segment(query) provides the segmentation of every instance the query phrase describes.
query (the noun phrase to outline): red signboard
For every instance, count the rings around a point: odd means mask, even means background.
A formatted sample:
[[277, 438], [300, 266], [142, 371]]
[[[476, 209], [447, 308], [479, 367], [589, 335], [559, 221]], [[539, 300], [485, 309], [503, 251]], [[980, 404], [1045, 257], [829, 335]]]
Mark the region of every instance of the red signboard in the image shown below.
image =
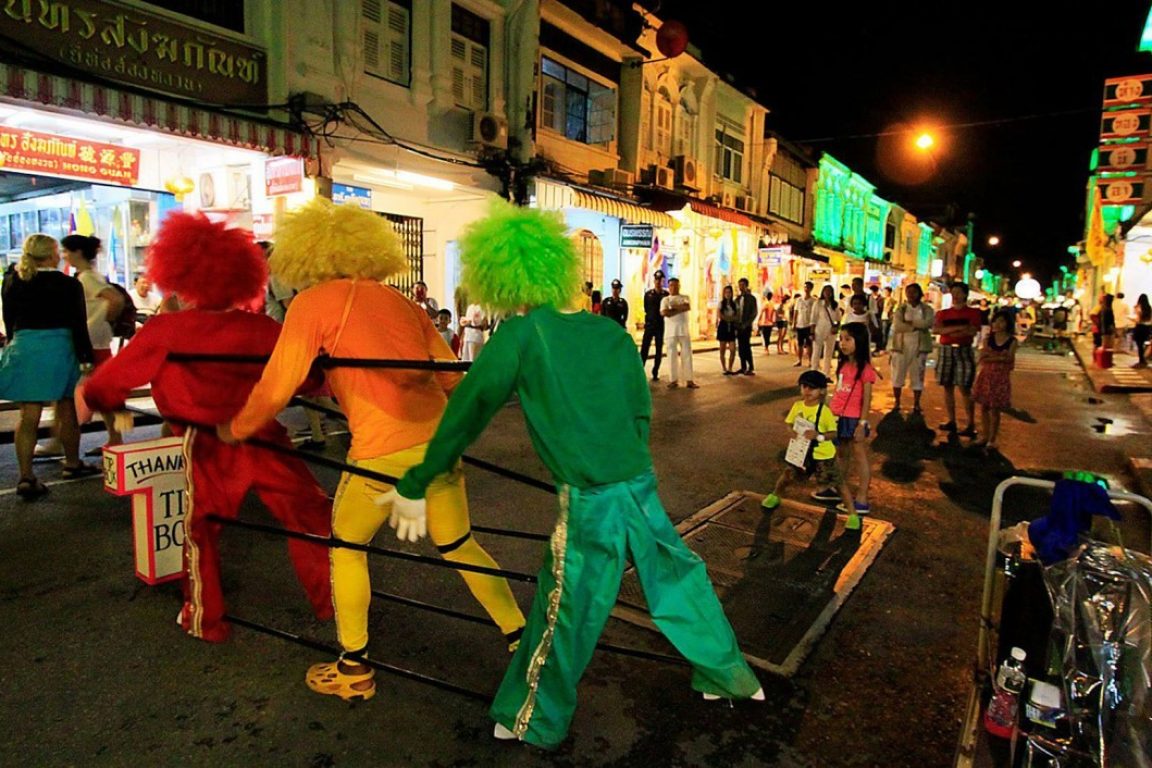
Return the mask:
[[1102, 205], [1135, 205], [1141, 203], [1144, 197], [1145, 183], [1145, 177], [1141, 176], [1100, 178], [1098, 182], [1100, 188]]
[[1137, 172], [1145, 170], [1148, 166], [1149, 144], [1145, 142], [1121, 143], [1105, 144], [1099, 147], [1097, 171]]
[[34, 174], [41, 173], [132, 187], [138, 183], [140, 156], [139, 150], [121, 146], [0, 126], [0, 170]]
[[1152, 103], [1152, 75], [1146, 74], [1113, 78], [1105, 80], [1104, 106], [1110, 107], [1134, 104], [1143, 104]]
[[268, 159], [265, 164], [265, 188], [266, 196], [282, 195], [299, 192], [303, 190], [304, 170], [303, 159], [298, 157], [279, 157]]
[[1152, 122], [1152, 110], [1146, 109], [1132, 109], [1106, 112], [1102, 116], [1101, 139], [1115, 139], [1144, 138], [1149, 135]]

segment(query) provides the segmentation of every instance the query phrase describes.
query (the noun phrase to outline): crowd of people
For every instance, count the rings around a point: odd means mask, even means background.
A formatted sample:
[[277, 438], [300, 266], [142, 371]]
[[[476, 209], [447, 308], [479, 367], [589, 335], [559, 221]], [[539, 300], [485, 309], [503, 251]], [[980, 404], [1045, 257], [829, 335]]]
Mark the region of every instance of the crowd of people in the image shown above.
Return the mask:
[[[462, 571], [463, 582], [497, 626], [514, 656], [491, 710], [498, 736], [552, 747], [565, 737], [574, 707], [576, 686], [600, 633], [627, 560], [638, 570], [657, 624], [694, 666], [693, 686], [707, 698], [764, 698], [758, 682], [744, 662], [700, 560], [684, 546], [659, 502], [648, 444], [651, 398], [648, 380], [659, 383], [664, 355], [669, 356], [669, 388], [697, 389], [689, 321], [694, 306], [677, 279], [657, 270], [643, 299], [640, 349], [628, 331], [630, 309], [616, 279], [607, 298], [580, 281], [578, 260], [558, 218], [500, 205], [461, 241], [464, 276], [452, 309], [440, 306], [420, 281], [406, 297], [386, 283], [407, 265], [387, 223], [365, 211], [315, 200], [285, 219], [275, 248], [196, 215], [172, 213], [147, 256], [147, 267], [126, 298], [94, 269], [101, 242], [93, 237], [32, 235], [3, 284], [3, 317], [8, 338], [0, 363], [0, 396], [21, 404], [15, 447], [21, 473], [16, 493], [30, 501], [49, 492], [32, 468], [43, 405], [54, 404], [65, 478], [98, 473], [79, 456], [80, 402], [103, 416], [110, 445], [122, 441], [120, 412], [133, 388], [149, 383], [160, 415], [184, 441], [196, 497], [187, 508], [184, 598], [177, 621], [189, 635], [216, 643], [228, 639], [214, 516], [235, 516], [245, 492], [255, 490], [286, 527], [360, 544], [371, 542], [386, 521], [409, 542], [428, 534], [444, 560], [489, 568], [499, 566], [472, 536], [460, 456], [512, 395], [518, 396], [533, 442], [558, 485], [561, 512], [529, 616], [523, 616], [504, 578]], [[762, 506], [771, 514], [790, 483], [815, 478], [814, 499], [839, 507], [852, 529], [869, 513], [875, 388], [888, 378], [897, 414], [910, 387], [912, 416], [922, 418], [922, 395], [931, 354], [948, 417], [938, 430], [988, 452], [999, 446], [1001, 413], [1011, 407], [1011, 380], [1018, 344], [1015, 310], [971, 301], [967, 283], [948, 280], [947, 300], [933, 307], [920, 284], [866, 288], [861, 277], [839, 288], [807, 282], [795, 295], [754, 294], [743, 277], [720, 295], [716, 337], [723, 376], [756, 376], [753, 334], [760, 333], [764, 355], [795, 356], [800, 397], [783, 418], [790, 438], [785, 465]], [[375, 694], [374, 668], [365, 663], [371, 586], [364, 552], [292, 542], [291, 557], [316, 617], [335, 619], [341, 657], [310, 666], [304, 681], [316, 693], [366, 701]], [[290, 444], [275, 416], [298, 395], [344, 412], [352, 436], [346, 472], [331, 503], [298, 458], [272, 459], [244, 440]], [[471, 361], [469, 373], [331, 367], [321, 377], [313, 363], [322, 357]], [[267, 356], [265, 366], [170, 362], [171, 351]], [[1106, 294], [1089, 318], [1103, 345], [1119, 330], [1116, 299]], [[1146, 295], [1127, 312], [1142, 365], [1152, 322]], [[130, 300], [141, 323], [139, 334], [117, 348], [112, 326]], [[212, 247], [231, 265], [227, 281], [200, 268]], [[395, 486], [366, 477], [366, 473], [400, 478]], [[524, 243], [497, 233], [523, 232]], [[61, 252], [74, 272], [60, 272]]]

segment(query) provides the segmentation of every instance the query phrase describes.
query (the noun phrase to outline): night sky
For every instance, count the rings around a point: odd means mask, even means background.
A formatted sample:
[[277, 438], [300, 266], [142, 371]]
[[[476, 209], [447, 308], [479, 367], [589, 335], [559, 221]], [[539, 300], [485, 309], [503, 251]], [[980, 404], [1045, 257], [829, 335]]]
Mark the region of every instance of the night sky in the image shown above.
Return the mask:
[[[735, 76], [735, 83], [755, 90], [759, 102], [772, 110], [768, 126], [793, 141], [836, 137], [810, 144], [831, 153], [873, 183], [881, 196], [904, 206], [919, 218], [962, 226], [969, 212], [976, 214], [976, 251], [999, 272], [1013, 259], [1022, 259], [1025, 269], [1047, 276], [1061, 263], [1072, 265], [1066, 248], [1083, 237], [1089, 155], [1097, 143], [1104, 78], [1152, 72], [1152, 55], [1135, 51], [1150, 7], [1148, 2], [1083, 3], [1007, 0], [935, 5], [905, 1], [844, 4], [663, 0], [659, 18], [683, 20], [709, 68]], [[892, 139], [845, 137], [883, 132], [896, 122], [916, 123], [924, 118], [945, 125], [1030, 116], [1043, 115], [989, 126], [943, 129], [931, 178], [919, 184], [900, 183], [901, 172], [877, 158]], [[1001, 247], [990, 250], [985, 243], [991, 233], [1002, 237]]]

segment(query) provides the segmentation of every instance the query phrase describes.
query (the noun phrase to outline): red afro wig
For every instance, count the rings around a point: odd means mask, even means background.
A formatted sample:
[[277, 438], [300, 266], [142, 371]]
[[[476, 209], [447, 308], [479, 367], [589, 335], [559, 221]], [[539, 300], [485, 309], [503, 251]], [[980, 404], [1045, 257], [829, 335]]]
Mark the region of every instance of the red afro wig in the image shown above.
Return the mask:
[[225, 310], [249, 305], [264, 293], [268, 277], [267, 261], [262, 248], [254, 242], [251, 232], [212, 222], [203, 213], [172, 212], [165, 220], [147, 253], [145, 265], [148, 276], [164, 292], [177, 294], [183, 302], [200, 309]]

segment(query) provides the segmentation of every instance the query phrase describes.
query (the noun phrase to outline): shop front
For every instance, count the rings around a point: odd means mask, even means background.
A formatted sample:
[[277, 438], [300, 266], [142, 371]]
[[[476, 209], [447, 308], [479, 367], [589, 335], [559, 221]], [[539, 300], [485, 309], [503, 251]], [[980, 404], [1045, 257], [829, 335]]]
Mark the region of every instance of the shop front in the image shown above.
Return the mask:
[[110, 280], [126, 285], [143, 269], [144, 253], [158, 227], [171, 210], [200, 210], [210, 217], [253, 230], [258, 238], [271, 238], [276, 212], [311, 195], [311, 180], [304, 177], [304, 160], [291, 158], [299, 173], [291, 192], [270, 190], [265, 168], [271, 155], [307, 154], [307, 139], [285, 128], [98, 86], [79, 86], [76, 82], [0, 63], [0, 252], [6, 265], [18, 261], [25, 237], [39, 231], [59, 238], [71, 233], [97, 236], [104, 244], [98, 267]]
[[683, 292], [692, 297], [688, 286], [694, 282], [690, 273], [693, 261], [685, 247], [683, 223], [675, 216], [644, 207], [630, 201], [555, 181], [541, 178], [536, 180], [534, 204], [541, 209], [561, 211], [582, 259], [584, 279], [604, 296], [609, 295], [611, 281], [618, 278], [623, 284], [622, 295], [629, 304], [629, 331], [638, 334], [642, 331], [644, 293], [651, 285], [653, 275], [658, 269], [668, 277], [680, 277]]

